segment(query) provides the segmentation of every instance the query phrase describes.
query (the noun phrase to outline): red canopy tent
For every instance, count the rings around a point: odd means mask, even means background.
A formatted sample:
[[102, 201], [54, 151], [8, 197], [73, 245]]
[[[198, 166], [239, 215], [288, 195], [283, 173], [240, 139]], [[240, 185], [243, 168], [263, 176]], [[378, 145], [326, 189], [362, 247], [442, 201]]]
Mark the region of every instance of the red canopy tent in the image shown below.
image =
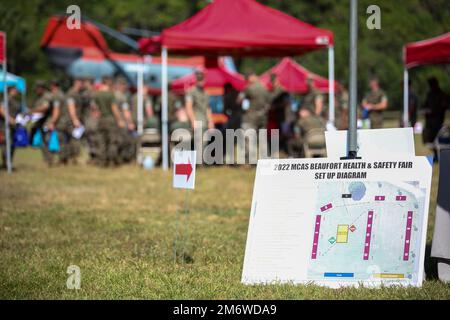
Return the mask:
[[139, 45], [139, 50], [144, 53], [152, 54], [161, 50], [161, 37], [160, 35], [156, 35], [148, 38], [143, 38], [139, 39], [138, 43]]
[[314, 50], [323, 48], [333, 44], [333, 32], [317, 28], [279, 11], [263, 5], [253, 0], [216, 0], [192, 17], [181, 23], [163, 31], [161, 37], [162, 45], [167, 48], [170, 52], [183, 54], [257, 56], [281, 56], [301, 54]]
[[[224, 66], [220, 65], [218, 67], [212, 68], [206, 68], [203, 70], [205, 75], [205, 88], [223, 88], [226, 83], [230, 83], [235, 89], [240, 91], [244, 89], [246, 85], [246, 82], [244, 78], [241, 74], [229, 71]], [[195, 85], [196, 80], [195, 78], [195, 74], [189, 74], [173, 81], [171, 85], [171, 89], [177, 92], [185, 92], [189, 88]]]
[[[272, 73], [276, 75], [282, 87], [289, 92], [302, 94], [306, 93], [308, 89], [307, 84], [307, 78], [310, 77], [313, 79], [313, 86], [318, 90], [322, 92], [329, 92], [329, 80], [311, 72], [297, 63], [292, 59], [288, 57], [285, 57], [275, 66], [263, 73], [260, 78], [267, 88], [271, 89], [271, 83], [270, 78]], [[336, 89], [336, 82], [334, 85], [334, 89]]]
[[[331, 31], [317, 28], [284, 13], [261, 4], [254, 0], [216, 0], [195, 15], [181, 23], [163, 31], [161, 35], [162, 55], [163, 61], [167, 61], [167, 55], [168, 51], [175, 54], [190, 55], [219, 56], [289, 56], [302, 54], [318, 49], [329, 48], [329, 79], [334, 82], [334, 62], [333, 35]], [[163, 168], [168, 169], [167, 124], [167, 68], [163, 63], [162, 74], [162, 96], [163, 158]], [[330, 98], [330, 121], [334, 121], [334, 98]], [[329, 95], [334, 95], [332, 86]]]
[[422, 65], [431, 64], [435, 64], [450, 63], [450, 32], [449, 32], [440, 36], [426, 40], [421, 41], [407, 44], [404, 48], [404, 62], [406, 67], [410, 68]]
[[409, 100], [408, 84], [409, 78], [408, 69], [422, 65], [450, 63], [450, 32], [445, 33], [445, 34], [429, 39], [412, 43], [406, 44], [403, 49], [403, 58], [405, 67], [404, 72], [404, 92], [403, 121], [404, 125], [409, 124], [409, 116], [408, 112]]

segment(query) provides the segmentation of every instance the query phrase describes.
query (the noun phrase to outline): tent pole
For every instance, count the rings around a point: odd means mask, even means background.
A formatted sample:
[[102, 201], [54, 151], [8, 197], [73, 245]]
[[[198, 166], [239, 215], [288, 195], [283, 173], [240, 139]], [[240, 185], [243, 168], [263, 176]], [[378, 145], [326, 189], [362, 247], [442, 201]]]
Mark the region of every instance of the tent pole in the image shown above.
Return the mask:
[[329, 46], [328, 49], [328, 65], [329, 71], [328, 69], [329, 85], [329, 122], [334, 125], [335, 123], [335, 97], [334, 99], [335, 94], [334, 89], [335, 91], [334, 84], [334, 46]]
[[143, 60], [140, 64], [139, 62], [137, 77], [137, 82], [138, 86], [137, 91], [138, 96], [137, 97], [137, 106], [138, 110], [137, 117], [137, 127], [138, 135], [142, 137], [143, 131], [143, 118], [144, 120], [143, 111], [143, 80]]
[[408, 70], [405, 66], [404, 72], [403, 87], [403, 127], [407, 127], [410, 125], [409, 122], [409, 77]]
[[3, 103], [5, 115], [4, 117], [5, 123], [5, 127], [6, 149], [6, 161], [7, 171], [9, 174], [12, 172], [11, 155], [11, 140], [9, 126], [10, 119], [9, 115], [8, 96], [7, 73], [6, 49], [7, 48], [6, 41], [6, 33], [3, 33], [3, 48], [0, 49], [3, 50], [3, 64], [2, 66], [4, 74], [3, 75]]
[[163, 170], [168, 170], [169, 165], [168, 156], [168, 80], [167, 59], [168, 53], [166, 47], [162, 47], [162, 54], [161, 52], [162, 60], [162, 74], [161, 78], [162, 84], [162, 98], [161, 96], [162, 104], [161, 112], [162, 134], [162, 166]]
[[358, 18], [357, 14], [358, 0], [351, 0], [350, 5], [350, 43], [349, 47], [350, 49], [349, 62], [350, 68], [349, 91], [349, 117], [348, 140], [347, 150], [349, 159], [355, 159], [357, 156], [357, 46]]

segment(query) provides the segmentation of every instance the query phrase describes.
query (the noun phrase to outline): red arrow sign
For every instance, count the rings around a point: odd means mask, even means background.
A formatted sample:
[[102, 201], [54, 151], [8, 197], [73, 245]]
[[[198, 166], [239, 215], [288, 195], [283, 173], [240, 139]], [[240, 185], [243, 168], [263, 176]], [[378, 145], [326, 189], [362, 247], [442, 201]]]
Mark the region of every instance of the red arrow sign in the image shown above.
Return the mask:
[[175, 167], [175, 175], [186, 175], [186, 181], [188, 181], [193, 170], [192, 166], [189, 160], [187, 164], [176, 164]]

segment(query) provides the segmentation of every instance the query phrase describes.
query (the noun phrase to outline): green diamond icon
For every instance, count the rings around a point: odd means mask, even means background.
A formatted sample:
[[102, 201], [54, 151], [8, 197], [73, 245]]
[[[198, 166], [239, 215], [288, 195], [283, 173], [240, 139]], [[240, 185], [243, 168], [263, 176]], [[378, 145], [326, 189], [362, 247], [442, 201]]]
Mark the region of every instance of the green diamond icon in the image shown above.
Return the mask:
[[331, 237], [327, 240], [331, 243], [329, 244], [334, 244], [336, 242], [336, 238], [335, 237]]

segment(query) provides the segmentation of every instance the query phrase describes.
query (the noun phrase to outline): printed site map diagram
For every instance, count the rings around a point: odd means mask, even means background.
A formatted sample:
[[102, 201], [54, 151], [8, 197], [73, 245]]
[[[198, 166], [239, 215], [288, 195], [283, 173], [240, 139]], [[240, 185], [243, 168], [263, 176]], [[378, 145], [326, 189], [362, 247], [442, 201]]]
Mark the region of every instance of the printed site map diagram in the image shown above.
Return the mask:
[[417, 281], [420, 259], [419, 255], [421, 240], [426, 190], [419, 188], [419, 182], [407, 182], [395, 184], [381, 181], [354, 181], [342, 182], [334, 181], [318, 183], [318, 189], [311, 247], [310, 260], [308, 264], [307, 276], [309, 280], [318, 281], [340, 281], [344, 280], [405, 283]]

